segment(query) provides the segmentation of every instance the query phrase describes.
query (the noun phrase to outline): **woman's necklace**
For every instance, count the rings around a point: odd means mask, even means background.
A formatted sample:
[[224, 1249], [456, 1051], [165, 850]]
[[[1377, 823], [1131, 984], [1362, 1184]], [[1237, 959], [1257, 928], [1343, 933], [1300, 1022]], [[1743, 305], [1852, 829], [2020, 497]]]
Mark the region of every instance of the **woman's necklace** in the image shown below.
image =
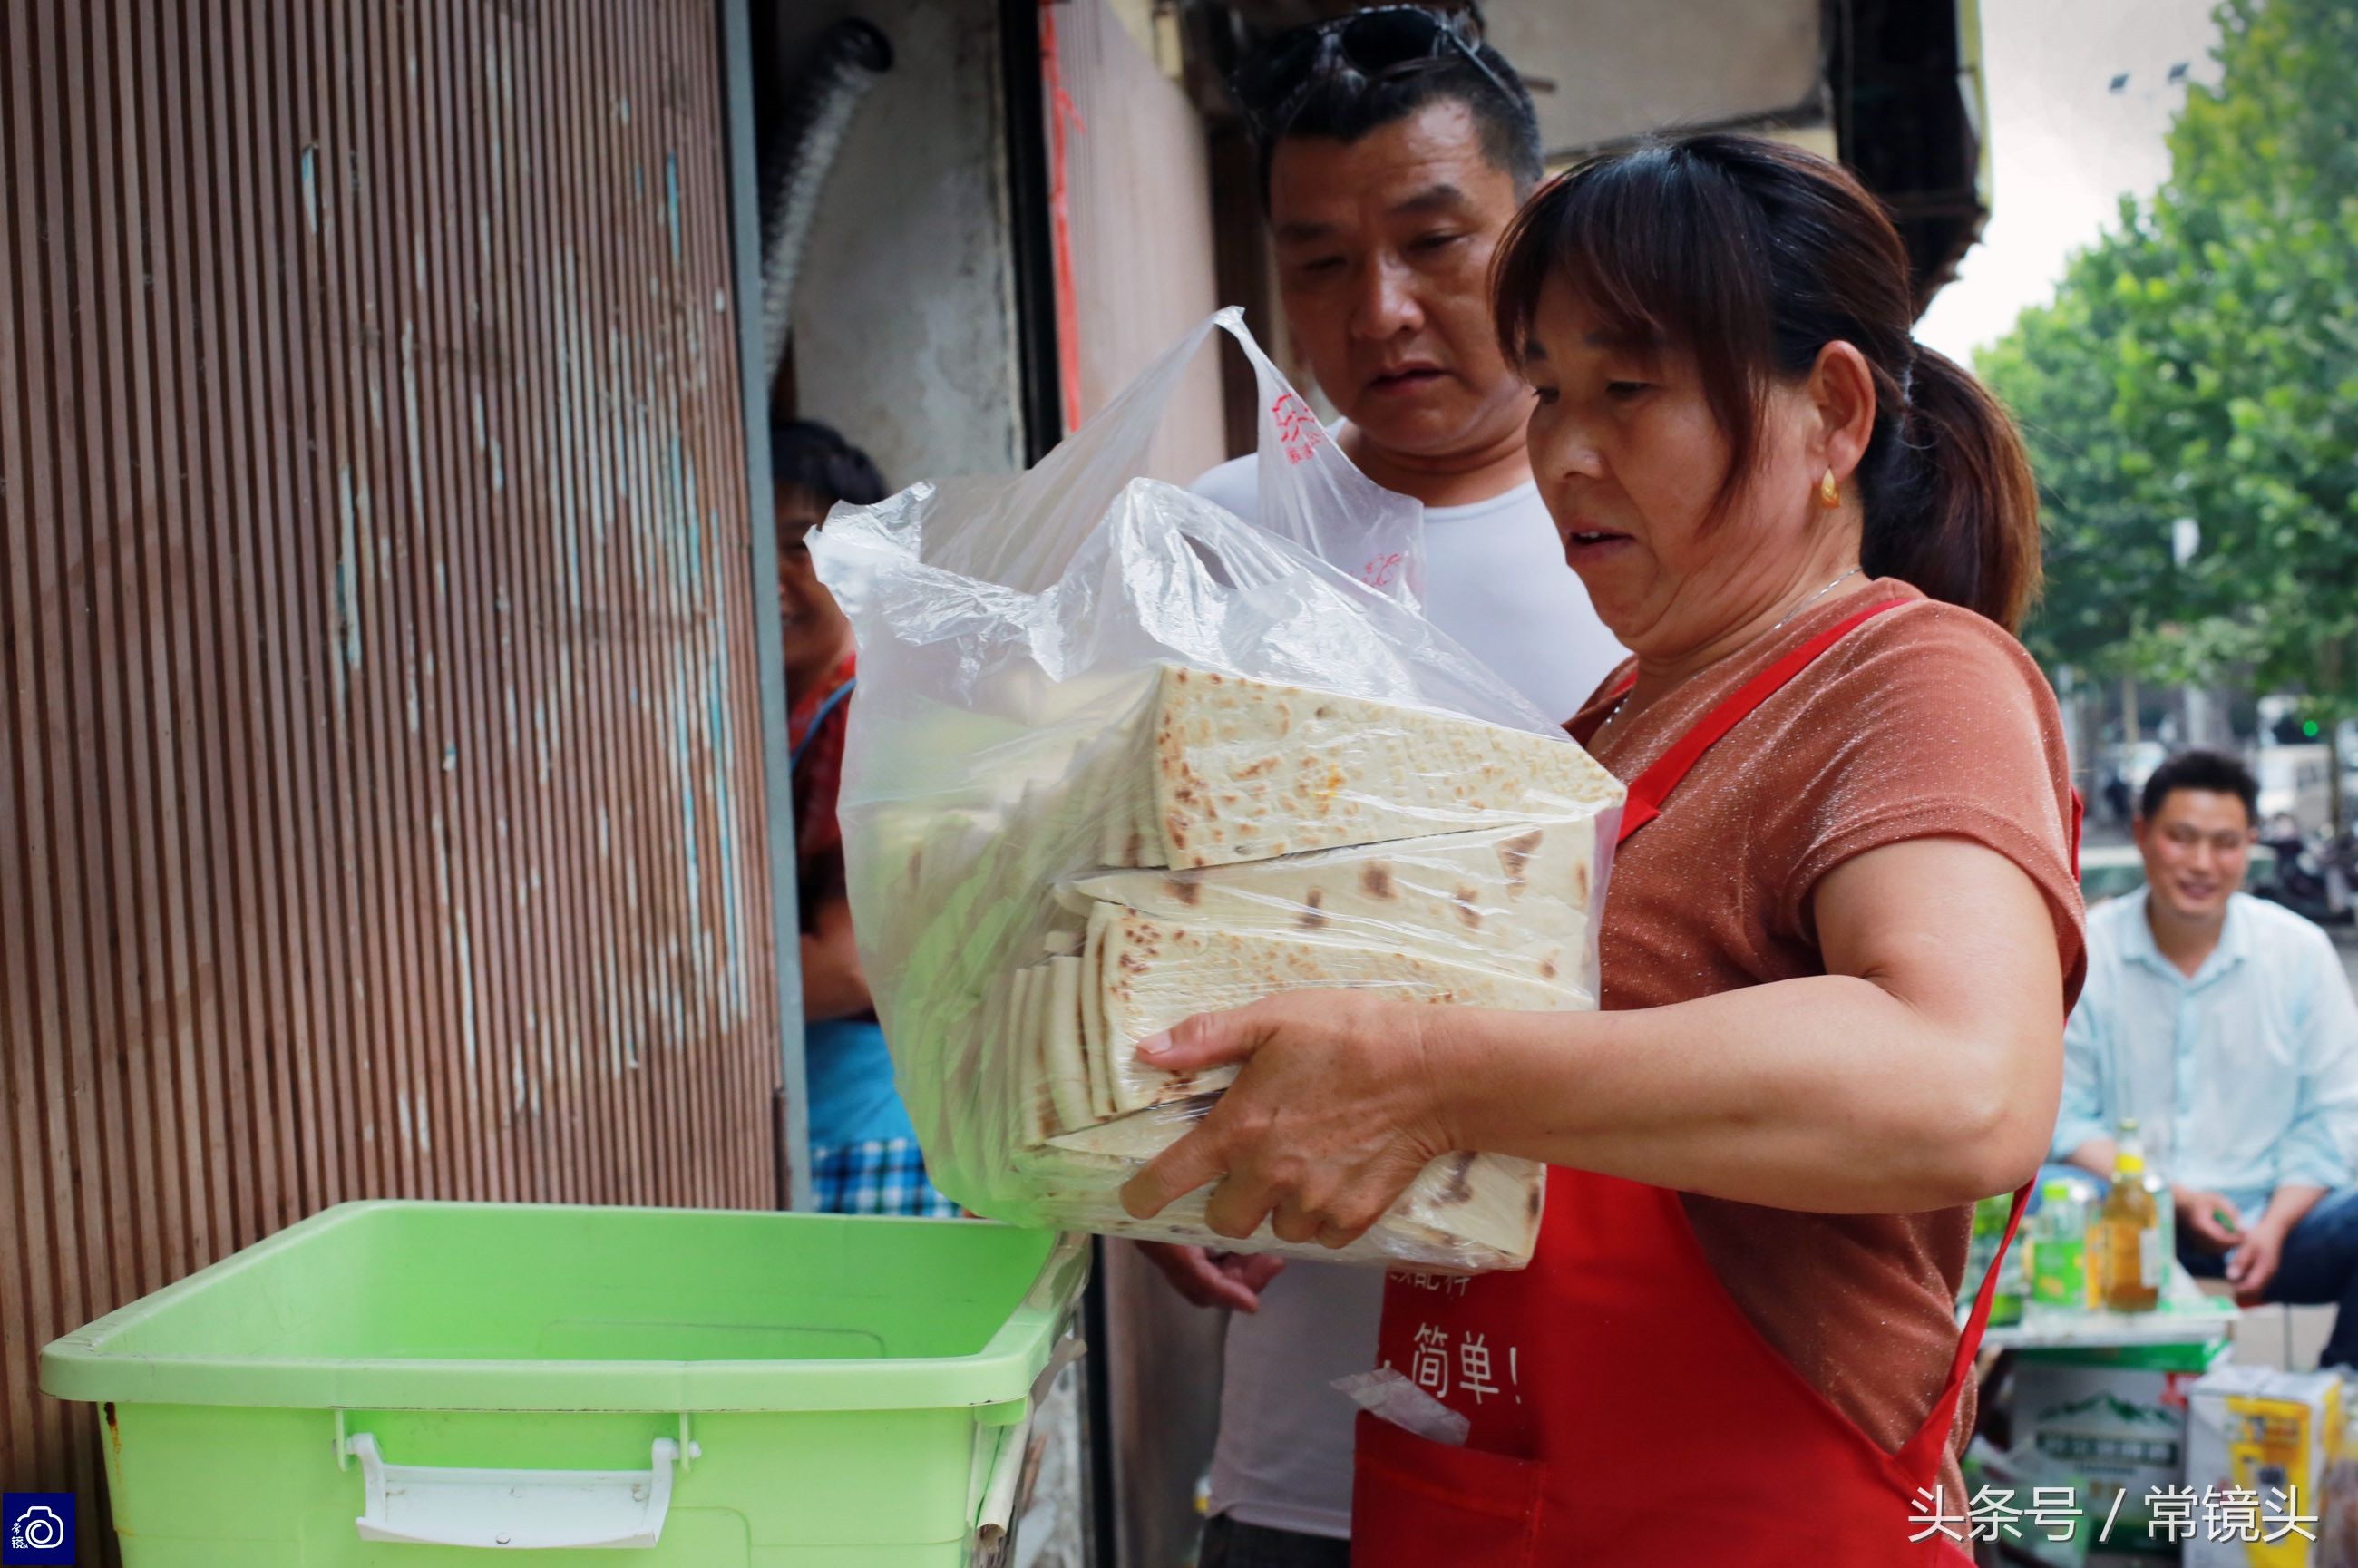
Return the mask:
[[[1803, 599], [1761, 635], [1765, 637], [1779, 630], [1800, 613], [1839, 585], [1862, 570], [1863, 566], [1855, 566]], [[1618, 718], [1632, 693], [1625, 691], [1590, 737], [1592, 742]]]

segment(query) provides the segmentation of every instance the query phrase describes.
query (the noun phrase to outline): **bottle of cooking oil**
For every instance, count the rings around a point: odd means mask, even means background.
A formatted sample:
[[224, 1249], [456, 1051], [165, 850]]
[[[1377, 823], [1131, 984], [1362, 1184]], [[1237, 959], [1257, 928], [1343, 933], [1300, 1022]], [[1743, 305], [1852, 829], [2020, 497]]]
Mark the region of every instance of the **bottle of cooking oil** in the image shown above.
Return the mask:
[[2135, 1121], [2122, 1122], [2112, 1184], [2099, 1211], [2098, 1227], [2104, 1307], [2114, 1312], [2147, 1312], [2158, 1307], [2165, 1261], [2161, 1248], [2160, 1220], [2156, 1197], [2145, 1185], [2146, 1160]]

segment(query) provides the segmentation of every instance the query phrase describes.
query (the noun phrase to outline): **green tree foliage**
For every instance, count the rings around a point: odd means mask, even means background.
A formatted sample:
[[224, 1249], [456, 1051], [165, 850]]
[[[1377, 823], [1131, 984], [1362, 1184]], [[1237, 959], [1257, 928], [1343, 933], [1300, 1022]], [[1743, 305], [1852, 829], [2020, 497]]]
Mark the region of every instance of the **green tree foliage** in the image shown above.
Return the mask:
[[[2009, 335], [1981, 356], [1979, 370], [2022, 418], [2040, 480], [2050, 532], [2048, 595], [2028, 635], [2049, 664], [2168, 683], [2218, 679], [2229, 668], [2248, 668], [2262, 688], [2301, 691], [2320, 721], [2358, 714], [2358, 7], [2344, 0], [2224, 0], [2218, 87], [2194, 86], [2171, 134], [2171, 178], [2150, 200], [2125, 200], [2117, 224], [2071, 263], [2052, 303], [2028, 310]], [[2172, 525], [2183, 517], [2199, 523], [2201, 546], [2183, 567], [2172, 558]]]

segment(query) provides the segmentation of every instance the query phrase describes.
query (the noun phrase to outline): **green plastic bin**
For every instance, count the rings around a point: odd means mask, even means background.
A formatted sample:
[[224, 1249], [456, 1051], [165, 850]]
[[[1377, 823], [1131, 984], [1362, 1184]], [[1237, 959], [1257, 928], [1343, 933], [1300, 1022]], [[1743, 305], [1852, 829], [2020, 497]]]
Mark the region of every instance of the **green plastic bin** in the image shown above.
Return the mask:
[[53, 1343], [42, 1354], [42, 1386], [50, 1395], [100, 1404], [114, 1524], [128, 1568], [439, 1568], [480, 1563], [488, 1550], [535, 1548], [546, 1563], [882, 1568], [960, 1563], [1007, 1524], [1031, 1407], [1061, 1360], [1087, 1255], [1078, 1239], [979, 1222], [569, 1206], [360, 1203], [333, 1208]]

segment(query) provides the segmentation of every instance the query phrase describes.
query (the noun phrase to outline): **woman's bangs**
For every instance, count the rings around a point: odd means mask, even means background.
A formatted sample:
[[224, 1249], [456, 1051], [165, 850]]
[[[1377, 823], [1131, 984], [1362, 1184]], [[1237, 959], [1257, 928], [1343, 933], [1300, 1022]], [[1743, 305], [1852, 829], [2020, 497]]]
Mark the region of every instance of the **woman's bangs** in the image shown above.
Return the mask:
[[1615, 340], [1660, 351], [1693, 350], [1695, 330], [1710, 323], [1712, 302], [1696, 296], [1692, 217], [1682, 213], [1663, 153], [1650, 149], [1583, 166], [1560, 178], [1519, 215], [1503, 245], [1494, 290], [1500, 345], [1511, 364], [1522, 363], [1541, 296], [1553, 282], [1566, 286], [1596, 319], [1599, 330]]
[[1649, 146], [1582, 165], [1547, 188], [1520, 214], [1503, 242], [1494, 280], [1495, 317], [1501, 348], [1511, 366], [1525, 364], [1541, 296], [1553, 282], [1566, 285], [1596, 319], [1598, 330], [1647, 352], [1691, 358], [1705, 398], [1727, 439], [1732, 460], [1715, 510], [1724, 509], [1754, 460], [1774, 357], [1765, 251], [1758, 215], [1741, 190], [1720, 171], [1672, 146]]

